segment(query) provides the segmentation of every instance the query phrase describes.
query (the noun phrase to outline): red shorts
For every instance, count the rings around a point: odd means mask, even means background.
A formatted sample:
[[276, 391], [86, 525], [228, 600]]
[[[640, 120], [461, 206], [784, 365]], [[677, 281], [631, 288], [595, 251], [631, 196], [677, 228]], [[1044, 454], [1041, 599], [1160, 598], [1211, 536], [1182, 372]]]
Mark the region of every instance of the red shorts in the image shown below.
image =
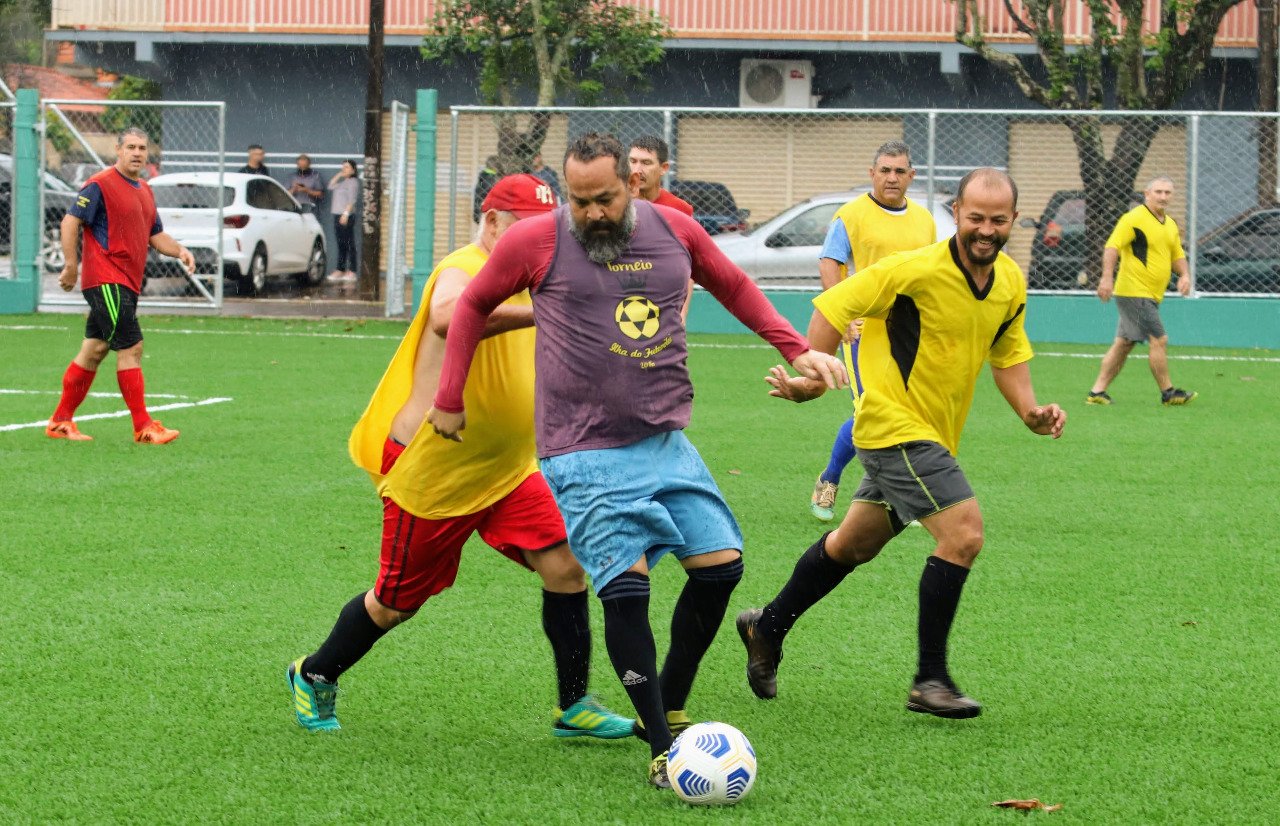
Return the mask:
[[[503, 499], [476, 513], [443, 519], [424, 519], [407, 512], [391, 499], [384, 497], [384, 518], [380, 571], [374, 590], [375, 596], [382, 605], [403, 612], [416, 611], [430, 597], [451, 586], [456, 578], [463, 546], [475, 531], [486, 543], [514, 561], [528, 567], [522, 553], [548, 550], [566, 542], [566, 529], [553, 497], [541, 473], [534, 473]], [[384, 447], [382, 472], [387, 474], [405, 447], [388, 438]]]

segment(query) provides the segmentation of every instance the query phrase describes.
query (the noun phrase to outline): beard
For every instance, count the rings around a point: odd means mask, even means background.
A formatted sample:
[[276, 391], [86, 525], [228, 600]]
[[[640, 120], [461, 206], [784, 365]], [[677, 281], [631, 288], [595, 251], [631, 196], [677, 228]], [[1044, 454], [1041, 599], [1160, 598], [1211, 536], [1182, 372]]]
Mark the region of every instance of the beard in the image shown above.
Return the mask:
[[[973, 232], [959, 238], [960, 243], [964, 246], [968, 258], [971, 263], [981, 266], [986, 266], [994, 263], [999, 253], [1008, 241], [1008, 236], [1003, 236], [996, 234], [988, 238], [979, 239], [977, 232]], [[991, 241], [992, 248], [989, 254], [980, 254], [975, 248], [975, 244], [978, 240]]]
[[576, 220], [571, 221], [570, 228], [572, 235], [583, 247], [589, 259], [596, 264], [606, 264], [614, 260], [627, 248], [634, 233], [636, 222], [635, 210], [633, 203], [629, 203], [620, 221], [615, 222], [607, 220], [589, 222], [580, 225]]

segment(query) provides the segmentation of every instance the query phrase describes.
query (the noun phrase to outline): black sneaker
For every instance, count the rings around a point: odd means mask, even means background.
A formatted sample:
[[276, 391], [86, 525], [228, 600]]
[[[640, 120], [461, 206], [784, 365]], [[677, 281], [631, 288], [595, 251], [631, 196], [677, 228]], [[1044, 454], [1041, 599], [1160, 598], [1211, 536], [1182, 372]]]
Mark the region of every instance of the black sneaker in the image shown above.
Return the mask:
[[917, 682], [911, 687], [905, 709], [913, 712], [930, 714], [949, 719], [964, 719], [976, 717], [982, 712], [980, 704], [960, 691], [953, 684], [936, 679], [931, 679]]
[[757, 626], [763, 613], [763, 609], [749, 609], [740, 613], [736, 620], [737, 629], [746, 648], [748, 656], [746, 671], [749, 686], [759, 699], [774, 699], [777, 694], [777, 669], [782, 657], [782, 646], [775, 646], [758, 633]]
[[1087, 396], [1085, 400], [1087, 404], [1096, 405], [1110, 405], [1114, 402], [1106, 391], [1096, 392], [1091, 391]]
[[1188, 391], [1178, 388], [1171, 388], [1161, 393], [1161, 401], [1163, 405], [1170, 406], [1184, 405], [1189, 403], [1197, 397], [1198, 393], [1194, 391]]

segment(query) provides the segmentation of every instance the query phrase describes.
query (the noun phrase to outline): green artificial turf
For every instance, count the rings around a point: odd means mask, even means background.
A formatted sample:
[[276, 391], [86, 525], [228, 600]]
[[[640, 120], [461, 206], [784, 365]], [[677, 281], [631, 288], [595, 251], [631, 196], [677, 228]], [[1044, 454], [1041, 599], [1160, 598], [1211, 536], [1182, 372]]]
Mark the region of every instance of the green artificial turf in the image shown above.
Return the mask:
[[[368, 480], [346, 457], [346, 437], [397, 344], [402, 324], [146, 317], [146, 383], [154, 404], [232, 399], [156, 414], [183, 437], [166, 447], [132, 445], [128, 417], [81, 421], [93, 443], [48, 441], [40, 428], [0, 431], [0, 629], [0, 821], [512, 823], [1017, 823], [1022, 816], [989, 805], [1005, 798], [1037, 798], [1066, 808], [1032, 818], [1089, 823], [1271, 822], [1280, 799], [1276, 557], [1280, 355], [1172, 348], [1209, 359], [1171, 362], [1175, 382], [1202, 395], [1188, 408], [1162, 408], [1144, 361], [1133, 359], [1112, 389], [1114, 407], [1083, 405], [1101, 349], [1043, 344], [1032, 368], [1041, 401], [1060, 401], [1071, 415], [1061, 441], [1032, 436], [1014, 417], [983, 375], [959, 457], [986, 515], [986, 545], [967, 587], [952, 637], [952, 674], [985, 708], [975, 721], [946, 721], [908, 713], [902, 708], [914, 665], [917, 580], [932, 543], [925, 530], [910, 529], [803, 618], [787, 641], [777, 701], [759, 702], [747, 689], [732, 615], [770, 599], [823, 528], [808, 513], [808, 494], [849, 405], [842, 393], [800, 407], [766, 397], [762, 375], [779, 357], [748, 336], [695, 336], [690, 361], [697, 394], [691, 435], [735, 511], [746, 535], [746, 574], [693, 691], [690, 716], [734, 723], [753, 741], [761, 766], [754, 792], [733, 810], [695, 810], [645, 785], [648, 750], [640, 741], [568, 742], [550, 737], [555, 691], [536, 578], [473, 540], [456, 585], [387, 637], [341, 681], [339, 733], [307, 734], [293, 722], [284, 666], [321, 643], [344, 602], [373, 584], [382, 511]], [[0, 425], [46, 420], [83, 326], [79, 316], [0, 317], [0, 391], [0, 409]], [[683, 575], [670, 559], [655, 570], [651, 614], [661, 653]], [[597, 602], [593, 690], [619, 712], [630, 708], [605, 656]], [[79, 415], [122, 410], [109, 363]], [[855, 464], [843, 479], [841, 511], [861, 476]]]

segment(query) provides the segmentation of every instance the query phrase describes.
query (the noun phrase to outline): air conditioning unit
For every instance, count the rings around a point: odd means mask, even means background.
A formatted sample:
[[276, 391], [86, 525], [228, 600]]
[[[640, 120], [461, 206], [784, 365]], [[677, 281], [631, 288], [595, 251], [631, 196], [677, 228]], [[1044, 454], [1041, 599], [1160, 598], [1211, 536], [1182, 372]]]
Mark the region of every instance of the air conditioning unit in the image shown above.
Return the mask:
[[813, 108], [815, 104], [812, 94], [813, 62], [802, 60], [782, 60], [742, 59], [740, 67], [740, 106], [744, 108], [789, 108], [804, 109]]

